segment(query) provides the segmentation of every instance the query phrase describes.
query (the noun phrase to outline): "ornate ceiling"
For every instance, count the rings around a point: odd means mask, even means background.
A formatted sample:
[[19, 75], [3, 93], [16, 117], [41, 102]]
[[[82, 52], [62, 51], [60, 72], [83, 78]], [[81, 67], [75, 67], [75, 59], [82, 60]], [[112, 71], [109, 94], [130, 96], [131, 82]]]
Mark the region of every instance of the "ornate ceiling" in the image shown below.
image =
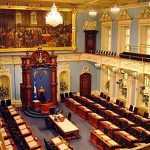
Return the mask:
[[22, 5], [24, 7], [31, 7], [35, 9], [47, 7], [50, 7], [54, 1], [56, 3], [57, 7], [62, 8], [79, 8], [84, 9], [86, 8], [99, 10], [107, 8], [110, 8], [116, 5], [120, 6], [124, 6], [129, 5], [127, 6], [133, 5], [144, 2], [148, 2], [150, 0], [0, 0], [0, 8], [4, 8], [11, 7], [20, 6], [21, 9]]

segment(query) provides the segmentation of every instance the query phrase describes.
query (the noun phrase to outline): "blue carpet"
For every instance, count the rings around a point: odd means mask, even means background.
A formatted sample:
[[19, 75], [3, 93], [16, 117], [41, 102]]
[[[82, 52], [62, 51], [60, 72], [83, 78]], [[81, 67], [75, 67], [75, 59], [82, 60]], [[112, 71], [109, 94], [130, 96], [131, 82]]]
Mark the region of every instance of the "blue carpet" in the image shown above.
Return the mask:
[[[79, 139], [75, 139], [68, 141], [70, 144], [74, 149], [75, 150], [97, 150], [97, 148], [89, 141], [90, 137], [90, 130], [94, 128], [93, 127], [69, 109], [64, 105], [66, 103], [59, 103], [59, 105], [63, 111], [64, 116], [67, 116], [69, 111], [72, 113], [72, 117], [71, 119], [74, 124], [79, 128], [80, 132], [79, 131], [80, 137]], [[42, 118], [33, 118], [26, 116], [22, 111], [22, 115], [26, 120], [28, 124], [31, 128], [33, 132], [41, 142], [44, 148], [44, 137], [47, 141], [49, 140], [55, 136], [56, 136], [56, 133], [53, 131], [46, 128], [45, 124], [45, 120]]]

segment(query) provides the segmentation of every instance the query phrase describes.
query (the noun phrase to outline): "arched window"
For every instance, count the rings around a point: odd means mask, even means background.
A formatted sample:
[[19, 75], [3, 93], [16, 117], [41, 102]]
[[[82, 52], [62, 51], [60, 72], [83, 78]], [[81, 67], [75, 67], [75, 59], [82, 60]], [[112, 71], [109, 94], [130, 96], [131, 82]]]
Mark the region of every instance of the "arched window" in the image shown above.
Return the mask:
[[16, 24], [22, 24], [22, 14], [19, 12], [17, 12], [16, 15]]
[[131, 18], [125, 10], [122, 10], [119, 14], [117, 18], [118, 22], [118, 42], [117, 46], [118, 52], [129, 51], [130, 51], [130, 34], [131, 22]]
[[138, 36], [139, 42], [139, 53], [141, 53], [150, 54], [150, 20], [149, 16], [150, 12], [150, 8], [149, 7], [145, 7], [145, 9], [141, 11], [138, 17], [138, 25], [139, 29], [138, 27], [139, 38]]
[[37, 25], [37, 13], [35, 12], [31, 12], [31, 25]]
[[110, 51], [111, 51], [112, 41], [112, 20], [108, 13], [104, 13], [100, 19], [101, 23], [101, 50]]

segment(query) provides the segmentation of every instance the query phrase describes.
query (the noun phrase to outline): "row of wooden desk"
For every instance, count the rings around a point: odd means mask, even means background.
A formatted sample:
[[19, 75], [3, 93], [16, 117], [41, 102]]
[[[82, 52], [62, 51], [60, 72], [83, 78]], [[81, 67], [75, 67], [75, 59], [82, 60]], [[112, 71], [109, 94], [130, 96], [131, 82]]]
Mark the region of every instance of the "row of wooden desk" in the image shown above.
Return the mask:
[[11, 115], [13, 119], [16, 126], [17, 126], [17, 130], [18, 130], [22, 138], [21, 140], [20, 138], [20, 142], [25, 142], [28, 149], [31, 150], [43, 150], [39, 141], [34, 135], [32, 132], [31, 128], [27, 125], [25, 120], [24, 119], [15, 107], [11, 106], [9, 106], [8, 109], [8, 111]]
[[[92, 109], [93, 107], [100, 112], [99, 114], [95, 113], [94, 113], [89, 109], [87, 107], [83, 106], [78, 102], [70, 98], [68, 98], [66, 102], [66, 106], [76, 113], [82, 118], [88, 122], [95, 127], [99, 129], [105, 133], [110, 137], [112, 137], [112, 135], [116, 135], [117, 138], [115, 140], [119, 143], [121, 143], [120, 138], [121, 140], [123, 139], [124, 146], [128, 147], [129, 148], [134, 147], [135, 145], [138, 141], [138, 139], [130, 134], [124, 131], [121, 131], [121, 130], [118, 126], [114, 125], [116, 119], [117, 119], [124, 124], [128, 124], [130, 128], [132, 127], [136, 127], [136, 124], [129, 120], [125, 118], [110, 110], [108, 110], [103, 106], [99, 105], [101, 104], [92, 103]], [[109, 119], [111, 122], [105, 120], [105, 118]], [[84, 97], [84, 103], [85, 101], [86, 97], [85, 99]], [[81, 98], [82, 100], [82, 97], [78, 97]], [[87, 98], [87, 100], [86, 103], [88, 100]], [[102, 115], [99, 115], [100, 114]]]

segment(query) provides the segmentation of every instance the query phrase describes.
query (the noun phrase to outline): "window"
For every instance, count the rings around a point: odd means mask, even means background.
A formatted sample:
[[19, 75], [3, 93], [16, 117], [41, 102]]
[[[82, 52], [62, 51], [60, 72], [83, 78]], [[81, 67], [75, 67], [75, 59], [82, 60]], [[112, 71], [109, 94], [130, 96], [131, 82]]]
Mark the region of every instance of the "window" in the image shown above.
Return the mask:
[[111, 72], [109, 68], [108, 68], [107, 72], [108, 76], [108, 80], [110, 80], [111, 76]]
[[108, 49], [110, 52], [111, 48], [111, 28], [109, 26], [108, 31]]
[[130, 51], [130, 34], [131, 22], [131, 18], [124, 9], [123, 11], [121, 11], [117, 18], [118, 22], [118, 35], [117, 48], [118, 50], [117, 51], [121, 53], [122, 52], [126, 51]]
[[104, 13], [101, 18], [100, 20], [101, 22], [101, 48], [99, 49], [106, 51], [111, 51], [112, 41], [112, 20], [110, 16], [106, 13]]
[[139, 48], [138, 46], [139, 53], [141, 53], [150, 54], [150, 18], [149, 20], [150, 9], [149, 7], [145, 7], [145, 9], [141, 11], [138, 17], [139, 18], [138, 23], [139, 28], [138, 32], [139, 36], [138, 38], [139, 44]]
[[130, 27], [125, 27], [125, 51], [129, 51], [130, 49]]
[[22, 14], [19, 12], [17, 12], [16, 15], [16, 24], [22, 24]]
[[147, 29], [146, 42], [146, 53], [149, 54], [150, 54], [150, 26], [148, 26]]
[[149, 94], [150, 79], [146, 76], [144, 78], [144, 86], [145, 84], [144, 94]]
[[31, 12], [31, 25], [37, 25], [37, 13], [35, 12]]

